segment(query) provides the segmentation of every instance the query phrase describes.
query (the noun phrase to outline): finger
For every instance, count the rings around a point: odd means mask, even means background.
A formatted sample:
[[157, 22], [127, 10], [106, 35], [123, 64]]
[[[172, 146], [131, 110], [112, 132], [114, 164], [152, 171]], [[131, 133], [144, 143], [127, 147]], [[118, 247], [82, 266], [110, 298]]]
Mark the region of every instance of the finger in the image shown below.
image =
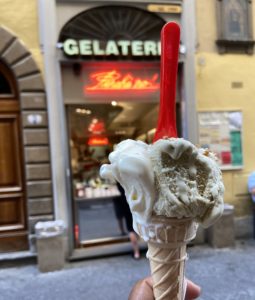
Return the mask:
[[152, 278], [150, 277], [145, 277], [147, 278], [138, 281], [133, 288], [129, 296], [128, 300], [154, 300], [152, 285]]
[[[133, 288], [129, 296], [128, 300], [154, 300], [153, 291], [153, 283], [151, 275], [137, 282]], [[187, 288], [186, 293], [185, 300], [191, 300], [195, 299], [200, 296], [201, 290], [201, 288], [197, 285], [191, 281], [187, 279]]]
[[195, 299], [199, 297], [201, 293], [201, 288], [197, 285], [191, 281], [187, 279], [187, 288], [186, 293], [185, 300], [191, 300]]
[[[201, 292], [201, 288], [193, 282], [187, 279], [185, 279], [187, 283], [186, 298], [186, 300], [193, 299], [195, 299], [200, 296]], [[149, 276], [144, 279], [144, 280], [150, 287], [153, 291], [153, 283], [152, 276]]]
[[145, 280], [146, 282], [151, 288], [152, 290], [153, 288], [153, 283], [152, 276], [147, 276], [149, 277], [144, 278], [144, 282]]

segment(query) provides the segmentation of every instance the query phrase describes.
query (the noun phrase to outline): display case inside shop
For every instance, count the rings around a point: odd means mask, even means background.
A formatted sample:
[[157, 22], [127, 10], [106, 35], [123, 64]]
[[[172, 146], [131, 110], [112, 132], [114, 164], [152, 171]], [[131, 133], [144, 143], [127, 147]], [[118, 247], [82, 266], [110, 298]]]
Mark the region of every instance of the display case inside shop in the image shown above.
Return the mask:
[[76, 200], [81, 200], [98, 199], [110, 197], [116, 197], [120, 195], [116, 185], [116, 182], [108, 180], [103, 180], [99, 175], [99, 169], [101, 165], [105, 162], [107, 162], [107, 158], [109, 151], [108, 145], [97, 145], [85, 147], [85, 151], [83, 146], [80, 145], [76, 147], [82, 152], [76, 156], [77, 158], [72, 157], [73, 169], [73, 178], [74, 176], [73, 184], [74, 196]]

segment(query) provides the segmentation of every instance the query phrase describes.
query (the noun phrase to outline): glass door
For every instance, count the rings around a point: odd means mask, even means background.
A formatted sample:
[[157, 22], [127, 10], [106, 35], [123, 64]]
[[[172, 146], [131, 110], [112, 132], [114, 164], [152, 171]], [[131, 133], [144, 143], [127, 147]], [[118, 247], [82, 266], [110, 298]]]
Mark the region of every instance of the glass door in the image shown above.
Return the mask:
[[107, 181], [100, 178], [99, 171], [101, 165], [108, 162], [108, 155], [114, 148], [116, 144], [125, 139], [138, 139], [150, 143], [152, 140], [157, 120], [158, 110], [158, 103], [148, 103], [118, 102], [112, 101], [112, 103], [106, 103], [79, 105], [67, 105], [67, 112], [68, 128], [69, 134], [70, 158], [72, 173], [72, 182], [75, 231], [76, 247], [84, 247], [94, 245], [120, 242], [128, 240], [128, 235], [129, 225], [123, 217], [127, 208], [125, 203], [120, 204], [120, 191], [116, 183], [112, 181]]

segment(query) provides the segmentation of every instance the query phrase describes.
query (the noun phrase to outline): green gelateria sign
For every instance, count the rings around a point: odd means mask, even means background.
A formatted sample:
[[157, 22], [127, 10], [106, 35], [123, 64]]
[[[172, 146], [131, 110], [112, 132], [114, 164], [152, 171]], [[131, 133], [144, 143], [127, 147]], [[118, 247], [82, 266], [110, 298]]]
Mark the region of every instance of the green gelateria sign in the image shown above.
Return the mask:
[[161, 51], [160, 46], [160, 42], [151, 40], [144, 40], [146, 41], [136, 40], [131, 41], [125, 40], [119, 40], [117, 41], [113, 40], [109, 40], [106, 42], [102, 42], [98, 40], [94, 40], [84, 39], [80, 40], [70, 39], [66, 39], [62, 45], [63, 52], [68, 56], [75, 56], [79, 55], [84, 56], [108, 56], [112, 55], [117, 56], [127, 56], [129, 55], [138, 57], [147, 56], [160, 56]]

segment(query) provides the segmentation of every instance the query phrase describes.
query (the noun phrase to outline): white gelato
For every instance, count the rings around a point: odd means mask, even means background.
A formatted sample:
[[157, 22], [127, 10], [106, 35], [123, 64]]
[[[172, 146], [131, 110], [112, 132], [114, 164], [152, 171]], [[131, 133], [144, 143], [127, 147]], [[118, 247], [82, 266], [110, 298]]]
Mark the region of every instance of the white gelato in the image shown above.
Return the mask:
[[150, 219], [152, 212], [153, 205], [155, 201], [155, 184], [152, 167], [148, 152], [149, 146], [141, 141], [136, 141], [128, 139], [118, 144], [115, 150], [109, 155], [110, 165], [103, 165], [100, 170], [101, 177], [105, 178], [114, 179], [120, 183], [124, 189], [129, 206], [133, 216], [133, 226], [136, 231], [136, 223], [145, 224]]
[[223, 199], [224, 187], [222, 181], [221, 172], [213, 154], [203, 149], [198, 149], [191, 143], [183, 139], [169, 138], [171, 139], [162, 139], [151, 145], [148, 145], [140, 141], [126, 140], [117, 145], [116, 150], [110, 154], [109, 159], [111, 164], [102, 166], [100, 171], [102, 178], [109, 178], [117, 180], [123, 186], [133, 217], [135, 231], [137, 223], [144, 224], [149, 223], [151, 216], [156, 215], [172, 218], [192, 218], [206, 226], [208, 226], [212, 223], [222, 214], [223, 208]]

